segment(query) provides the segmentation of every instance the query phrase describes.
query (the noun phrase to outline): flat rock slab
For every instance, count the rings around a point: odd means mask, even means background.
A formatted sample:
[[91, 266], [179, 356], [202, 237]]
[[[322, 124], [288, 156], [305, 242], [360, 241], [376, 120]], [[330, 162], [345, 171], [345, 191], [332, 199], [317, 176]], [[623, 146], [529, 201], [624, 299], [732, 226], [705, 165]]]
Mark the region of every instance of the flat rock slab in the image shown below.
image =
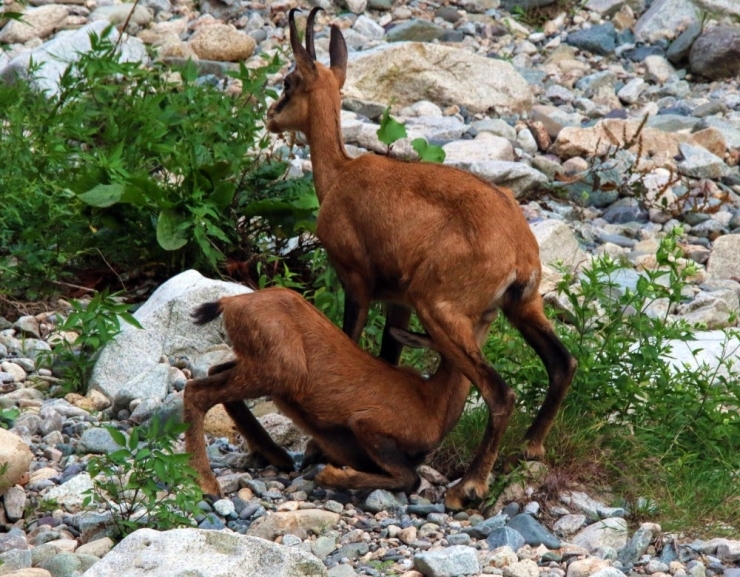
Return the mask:
[[248, 535], [273, 541], [277, 536], [289, 534], [294, 535], [302, 539], [306, 539], [310, 532], [319, 535], [329, 529], [339, 521], [340, 515], [329, 511], [313, 509], [274, 513], [257, 519], [249, 528]]
[[141, 529], [128, 536], [100, 561], [84, 573], [83, 577], [185, 577], [196, 575], [204, 577], [327, 577], [327, 572], [322, 562], [309, 553], [269, 542], [262, 539], [230, 533], [192, 529], [179, 529], [161, 532], [150, 529]]

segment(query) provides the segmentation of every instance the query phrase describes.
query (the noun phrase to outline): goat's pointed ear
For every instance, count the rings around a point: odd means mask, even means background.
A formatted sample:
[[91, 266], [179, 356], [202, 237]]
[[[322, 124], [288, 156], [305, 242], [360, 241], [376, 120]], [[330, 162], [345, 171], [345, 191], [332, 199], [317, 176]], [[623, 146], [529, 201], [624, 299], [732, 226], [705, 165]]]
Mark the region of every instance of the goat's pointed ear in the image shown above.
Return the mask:
[[347, 48], [344, 37], [338, 27], [332, 24], [331, 29], [330, 44], [329, 48], [330, 56], [330, 68], [334, 74], [341, 88], [344, 84], [346, 78], [346, 74], [348, 58]]
[[426, 348], [436, 350], [436, 349], [432, 340], [428, 335], [421, 333], [414, 333], [400, 328], [392, 327], [390, 329], [390, 333], [397, 341], [406, 346], [413, 348]]
[[300, 9], [294, 8], [289, 11], [289, 18], [290, 40], [293, 53], [297, 67], [304, 79], [309, 79], [315, 77], [316, 73], [316, 66], [307, 49], [301, 44], [298, 33], [295, 21], [295, 13]]

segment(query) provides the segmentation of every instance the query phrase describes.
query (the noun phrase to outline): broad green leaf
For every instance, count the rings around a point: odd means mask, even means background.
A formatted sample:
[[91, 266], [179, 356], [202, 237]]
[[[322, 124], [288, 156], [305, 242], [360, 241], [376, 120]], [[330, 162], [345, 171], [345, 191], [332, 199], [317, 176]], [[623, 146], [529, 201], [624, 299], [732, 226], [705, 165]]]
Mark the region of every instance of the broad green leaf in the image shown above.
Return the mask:
[[166, 250], [173, 251], [183, 247], [189, 240], [185, 237], [179, 227], [185, 220], [174, 210], [164, 210], [160, 213], [157, 224], [156, 236], [160, 246]]
[[84, 193], [78, 195], [78, 198], [87, 204], [98, 207], [108, 207], [119, 202], [124, 191], [124, 186], [120, 184], [100, 184]]
[[115, 428], [110, 426], [105, 427], [111, 436], [111, 437], [118, 446], [125, 447], [126, 445], [126, 439], [123, 433]]
[[405, 126], [394, 119], [390, 115], [390, 105], [383, 112], [381, 119], [380, 126], [377, 132], [378, 139], [385, 144], [390, 145], [399, 140], [407, 136]]
[[439, 146], [430, 144], [423, 138], [417, 138], [412, 141], [411, 144], [413, 148], [417, 153], [422, 161], [436, 163], [443, 163], [446, 157], [444, 149]]

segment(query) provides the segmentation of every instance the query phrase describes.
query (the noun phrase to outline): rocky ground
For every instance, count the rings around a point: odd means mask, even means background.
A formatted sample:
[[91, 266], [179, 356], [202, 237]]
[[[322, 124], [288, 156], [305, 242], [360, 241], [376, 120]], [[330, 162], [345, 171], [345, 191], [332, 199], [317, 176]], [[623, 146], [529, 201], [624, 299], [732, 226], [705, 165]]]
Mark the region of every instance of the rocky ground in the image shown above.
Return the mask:
[[[547, 274], [540, 291], [554, 300], [555, 261], [575, 267], [604, 252], [634, 265], [618, 282], [634, 287], [642, 270], [654, 266], [659, 236], [681, 224], [685, 258], [700, 266], [683, 304], [671, 314], [708, 325], [699, 338], [709, 360], [740, 309], [740, 105], [740, 4], [735, 0], [594, 0], [566, 6], [537, 28], [512, 18], [513, 0], [410, 1], [346, 0], [344, 7], [317, 0], [328, 12], [317, 17], [318, 59], [327, 59], [328, 23], [341, 26], [351, 52], [342, 119], [345, 142], [351, 154], [385, 150], [376, 135], [378, 115], [393, 98], [396, 117], [406, 123], [409, 137], [393, 146], [396, 154], [413, 156], [409, 141], [420, 136], [445, 148], [447, 162], [514, 189], [539, 241]], [[200, 528], [227, 529], [206, 539], [192, 529], [176, 534], [139, 533], [113, 549], [100, 515], [80, 510], [81, 492], [91, 485], [84, 466], [89, 456], [111, 450], [110, 439], [99, 427], [106, 420], [125, 430], [161, 411], [179, 411], [184, 382], [230, 354], [215, 327], [192, 328], [187, 316], [193, 306], [217, 295], [244, 291], [243, 287], [210, 282], [191, 270], [169, 283], [137, 313], [145, 332], [126, 327], [117, 343], [102, 353], [87, 397], [51, 398], [57, 377], [35, 365], [59, 316], [50, 313], [0, 325], [0, 407], [22, 409], [10, 432], [0, 429], [0, 463], [8, 462], [0, 520], [0, 576], [141, 575], [131, 559], [146, 559], [151, 575], [173, 575], [182, 569], [182, 551], [202, 565], [203, 574], [312, 575], [350, 576], [355, 574], [558, 576], [649, 574], [740, 576], [740, 540], [691, 541], [647, 523], [632, 533], [624, 520], [626, 510], [608, 507], [581, 493], [564, 493], [545, 516], [538, 501], [527, 500], [538, 480], [538, 468], [509, 499], [488, 510], [448, 514], [440, 502], [448, 480], [425, 468], [419, 495], [351, 494], [321, 489], [306, 475], [250, 469], [228, 426], [217, 414], [210, 415], [210, 456], [228, 497], [211, 505], [203, 501]], [[147, 45], [169, 63], [196, 58], [205, 82], [217, 79], [242, 59], [253, 67], [287, 43], [287, 11], [295, 1], [144, 0], [136, 6], [121, 45], [125, 59], [148, 61]], [[40, 89], [54, 91], [66, 60], [89, 48], [88, 33], [126, 20], [133, 6], [105, 0], [31, 1], [27, 8], [5, 0], [6, 9], [25, 12], [25, 23], [0, 21], [0, 78], [26, 73], [30, 61], [46, 63], [35, 82]], [[299, 455], [303, 439], [277, 414], [262, 417], [273, 434]], [[287, 148], [293, 177], [311, 169], [307, 150]], [[547, 186], [555, 187], [562, 199], [526, 198]], [[237, 552], [242, 568], [231, 569], [224, 548]], [[267, 538], [277, 544], [266, 545], [238, 534]], [[645, 116], [639, 139], [633, 138]]]

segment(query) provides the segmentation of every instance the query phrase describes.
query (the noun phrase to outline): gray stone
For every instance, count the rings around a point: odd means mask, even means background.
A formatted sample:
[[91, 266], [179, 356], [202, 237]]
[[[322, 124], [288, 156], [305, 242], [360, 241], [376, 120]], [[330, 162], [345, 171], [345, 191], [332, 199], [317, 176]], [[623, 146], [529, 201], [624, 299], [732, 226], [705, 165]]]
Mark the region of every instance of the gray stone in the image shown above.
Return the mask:
[[128, 20], [140, 26], [147, 26], [153, 19], [153, 15], [147, 8], [141, 5], [136, 5], [132, 3], [125, 3], [121, 4], [107, 5], [100, 6], [93, 11], [89, 17], [89, 21], [104, 20], [113, 24], [121, 24]]
[[537, 170], [521, 162], [511, 162], [499, 160], [489, 160], [469, 163], [461, 163], [460, 167], [465, 168], [477, 176], [493, 184], [509, 188], [513, 191], [516, 198], [518, 198], [527, 192], [538, 187], [545, 186], [548, 182], [547, 177]]
[[729, 174], [730, 169], [721, 158], [713, 154], [703, 147], [699, 146], [695, 146], [687, 143], [679, 143], [679, 150], [685, 159], [677, 163], [678, 171], [682, 174], [695, 178], [718, 179]]
[[725, 119], [717, 117], [709, 117], [703, 119], [697, 127], [712, 127], [718, 129], [722, 134], [725, 140], [727, 148], [731, 150], [740, 148], [740, 127], [736, 127], [725, 120]]
[[652, 43], [662, 39], [669, 39], [674, 37], [677, 30], [681, 30], [694, 22], [700, 21], [699, 11], [694, 3], [690, 0], [654, 0], [649, 9], [637, 20], [634, 31], [636, 39], [641, 42]]
[[315, 541], [311, 542], [311, 549], [314, 555], [323, 560], [336, 549], [336, 538], [331, 536], [325, 535], [327, 536], [319, 536]]
[[353, 29], [367, 38], [375, 40], [381, 40], [385, 32], [384, 28], [371, 18], [362, 14], [356, 19], [352, 27]]
[[518, 531], [507, 526], [505, 527], [492, 530], [486, 539], [490, 550], [493, 550], [499, 547], [508, 546], [514, 551], [516, 551], [525, 545], [525, 539]]
[[585, 5], [586, 9], [599, 13], [602, 17], [609, 17], [615, 14], [627, 3], [626, 0], [589, 0]]
[[0, 554], [16, 549], [21, 550], [25, 550], [30, 549], [24, 532], [18, 529], [14, 529], [7, 533], [0, 534]]
[[51, 573], [52, 577], [76, 577], [84, 573], [99, 561], [98, 557], [73, 553], [59, 553], [41, 565], [41, 568], [45, 569]]
[[499, 529], [504, 527], [508, 520], [508, 516], [504, 514], [499, 514], [489, 518], [482, 522], [464, 529], [465, 532], [476, 539], [481, 539], [485, 538], [495, 529]]
[[120, 577], [141, 577], [142, 567], [146, 567], [147, 575], [153, 577], [174, 577], [178, 575], [197, 574], [203, 577], [274, 577], [278, 575], [285, 577], [327, 577], [327, 572], [320, 560], [297, 548], [285, 547], [261, 539], [230, 533], [192, 529], [177, 529], [164, 532], [159, 532], [149, 529], [140, 529], [127, 537], [86, 573], [84, 577], [106, 577], [113, 575]]
[[639, 205], [638, 201], [633, 198], [622, 198], [609, 206], [603, 213], [602, 218], [612, 224], [621, 224], [631, 222], [647, 223], [649, 217], [648, 211], [643, 208]]
[[386, 34], [386, 41], [391, 42], [407, 41], [416, 42], [430, 42], [436, 39], [440, 39], [448, 30], [427, 20], [415, 19], [400, 23], [389, 30]]
[[591, 97], [598, 93], [602, 88], [606, 87], [611, 88], [616, 81], [616, 76], [611, 70], [604, 70], [582, 77], [576, 84], [576, 88], [581, 90], [586, 98]]
[[587, 256], [581, 248], [572, 231], [563, 221], [552, 219], [534, 223], [530, 226], [538, 242], [540, 250], [540, 258], [543, 264], [550, 265], [560, 261], [567, 267], [572, 269], [587, 260]]
[[508, 522], [507, 527], [516, 530], [524, 538], [525, 544], [535, 547], [543, 545], [549, 549], [556, 549], [560, 548], [561, 544], [560, 540], [553, 535], [532, 516], [526, 513], [522, 513], [514, 517]]
[[[209, 14], [219, 20], [227, 21], [237, 17], [241, 14], [242, 10], [241, 4], [236, 0], [200, 0], [198, 3], [198, 9], [203, 14]], [[330, 2], [328, 7], [332, 7]]]
[[698, 20], [691, 23], [670, 45], [666, 53], [667, 59], [674, 64], [680, 64], [689, 58], [691, 47], [702, 31], [702, 23]]
[[648, 547], [654, 538], [660, 534], [661, 530], [659, 525], [652, 523], [643, 523], [638, 529], [620, 552], [618, 558], [623, 564], [634, 563], [646, 552]]
[[604, 547], [612, 547], [618, 551], [627, 544], [628, 526], [626, 521], [622, 518], [608, 518], [585, 527], [570, 539], [571, 543], [578, 546], [583, 547], [592, 552]]
[[480, 567], [475, 548], [459, 545], [433, 551], [418, 553], [414, 556], [414, 568], [428, 577], [453, 577], [476, 574], [480, 572]]
[[606, 567], [594, 573], [589, 577], [625, 577], [625, 573], [614, 567]]
[[724, 14], [737, 17], [740, 16], [740, 4], [735, 0], [694, 0], [698, 6], [711, 14]]
[[23, 20], [11, 20], [0, 29], [0, 43], [16, 44], [22, 44], [34, 39], [44, 38], [50, 35], [58, 28], [62, 26], [68, 15], [68, 7], [57, 4], [52, 4], [23, 10]]
[[[56, 95], [59, 90], [59, 80], [67, 69], [70, 63], [78, 61], [81, 55], [91, 51], [90, 34], [101, 36], [110, 23], [104, 19], [86, 25], [76, 30], [67, 30], [57, 33], [54, 38], [35, 49], [25, 51], [11, 60], [9, 64], [0, 71], [0, 78], [12, 82], [18, 77], [31, 80], [32, 87], [49, 95]], [[128, 37], [120, 43], [120, 60], [124, 62], [135, 61], [145, 62], [148, 58], [144, 44], [138, 38]], [[113, 27], [109, 32], [108, 38], [114, 43], [119, 39], [119, 32]], [[41, 68], [29, 79], [29, 69], [31, 61]]]
[[158, 288], [149, 299], [134, 315], [143, 328], [139, 329], [125, 323], [116, 339], [102, 349], [90, 379], [90, 389], [99, 391], [114, 402], [114, 408], [126, 408], [130, 401], [137, 398], [165, 398], [170, 378], [175, 371], [166, 363], [159, 363], [162, 357], [187, 356], [192, 363], [195, 377], [204, 376], [207, 367], [232, 357], [229, 347], [224, 342], [223, 325], [220, 320], [199, 327], [193, 324], [191, 314], [196, 307], [224, 296], [248, 293], [252, 291], [241, 285], [208, 279], [193, 269], [175, 276]]
[[3, 497], [3, 501], [6, 515], [9, 521], [14, 522], [24, 517], [26, 502], [26, 494], [24, 489], [20, 486], [17, 485], [8, 489]]
[[691, 48], [689, 60], [692, 73], [714, 80], [724, 78], [730, 78], [740, 74], [740, 28], [729, 26], [718, 26], [706, 30], [696, 39]]
[[[464, 106], [472, 113], [494, 109], [499, 113], [510, 111], [517, 112], [529, 109], [533, 100], [530, 86], [511, 64], [471, 53], [465, 50], [421, 42], [394, 42], [352, 55], [343, 92], [346, 99], [387, 103], [395, 98], [396, 105], [400, 107], [409, 106], [422, 99], [432, 101], [441, 106], [456, 105]], [[408, 70], [414, 70], [415, 74], [407, 74]]]
[[[102, 427], [94, 427], [84, 431], [78, 443], [77, 452], [85, 454], [89, 453], [98, 454], [109, 454], [122, 448], [114, 440], [108, 430]], [[127, 433], [122, 433], [127, 440], [128, 438]]]
[[18, 570], [30, 568], [32, 564], [32, 554], [30, 550], [14, 549], [0, 554], [0, 574], [9, 573]]
[[335, 566], [328, 570], [328, 577], [353, 577], [357, 576], [357, 574], [351, 565], [345, 564], [341, 564]]
[[614, 26], [610, 21], [604, 24], [593, 26], [590, 28], [569, 33], [566, 39], [567, 43], [580, 49], [588, 51], [594, 54], [605, 55], [613, 53], [615, 49], [616, 32]]
[[382, 511], [394, 511], [401, 508], [402, 504], [398, 501], [394, 495], [388, 491], [379, 489], [372, 492], [367, 498], [364, 505], [365, 510], [375, 513]]

